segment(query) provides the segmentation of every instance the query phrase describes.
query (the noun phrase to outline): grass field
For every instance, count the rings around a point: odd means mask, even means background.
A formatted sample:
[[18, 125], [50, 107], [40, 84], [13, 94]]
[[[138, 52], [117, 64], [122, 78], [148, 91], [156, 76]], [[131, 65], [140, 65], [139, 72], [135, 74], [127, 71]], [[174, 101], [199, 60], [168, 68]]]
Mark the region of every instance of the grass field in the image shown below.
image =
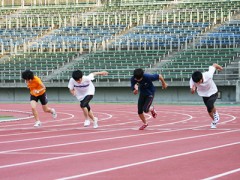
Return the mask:
[[14, 117], [12, 116], [4, 115], [0, 115], [0, 122], [2, 120], [11, 119]]

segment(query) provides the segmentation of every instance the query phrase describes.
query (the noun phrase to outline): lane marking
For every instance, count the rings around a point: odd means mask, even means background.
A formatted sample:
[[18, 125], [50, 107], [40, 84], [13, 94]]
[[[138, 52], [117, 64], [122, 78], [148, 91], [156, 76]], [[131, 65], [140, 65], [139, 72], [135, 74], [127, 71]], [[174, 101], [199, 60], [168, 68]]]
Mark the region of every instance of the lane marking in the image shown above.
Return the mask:
[[176, 154], [159, 158], [152, 159], [145, 161], [141, 161], [136, 163], [128, 164], [120, 166], [118, 166], [111, 168], [104, 169], [96, 171], [94, 171], [86, 173], [76, 175], [72, 176], [64, 177], [56, 179], [59, 180], [67, 180], [74, 179], [86, 176], [88, 176], [105, 172], [107, 172], [120, 169], [136, 166], [148, 163], [150, 163], [162, 160], [173, 158], [177, 157], [184, 156], [201, 152], [218, 149], [221, 148], [232, 146], [240, 144], [240, 142], [236, 142], [228, 144], [217, 146], [216, 146], [208, 148], [201, 149], [193, 151], [191, 151], [183, 153]]
[[67, 134], [61, 135], [48, 136], [44, 137], [31, 138], [27, 139], [14, 140], [10, 141], [4, 141], [0, 142], [0, 144], [11, 143], [21, 142], [30, 141], [45, 139], [58, 138], [72, 136], [90, 134], [101, 133], [112, 132], [116, 131], [120, 131], [129, 130], [126, 128], [122, 128], [124, 129], [118, 129], [108, 130], [110, 129], [106, 130], [99, 131], [95, 132], [97, 131], [92, 132], [78, 133]]
[[29, 116], [20, 118], [5, 119], [1, 119], [0, 123], [14, 121], [18, 121], [23, 120], [30, 119], [34, 117], [31, 112], [22, 111], [16, 110], [12, 110], [0, 109], [0, 112], [10, 112], [17, 113], [26, 114]]
[[[138, 134], [122, 136], [110, 137], [112, 138], [97, 139], [91, 140], [72, 142], [61, 144], [56, 144], [47, 146], [43, 146], [33, 147], [29, 148], [15, 149], [4, 151], [0, 151], [0, 154], [2, 154], [6, 153], [19, 151], [32, 150], [45, 148], [49, 148], [63, 146], [71, 145], [76, 144], [87, 143], [101, 141], [111, 140], [116, 139], [120, 139], [128, 137], [128, 138], [130, 137], [143, 136], [155, 134], [167, 133], [171, 132], [175, 132], [180, 131], [187, 130], [190, 128], [181, 128], [183, 129], [179, 129], [167, 131], [156, 132], [148, 133], [143, 132], [142, 134]], [[203, 127], [207, 126], [206, 125], [204, 126], [196, 126], [195, 128]], [[235, 119], [235, 117], [232, 117], [232, 119]], [[237, 130], [232, 130], [235, 131], [239, 131]], [[227, 130], [226, 132], [228, 132]]]
[[[31, 134], [39, 134], [47, 132], [64, 131], [66, 131], [76, 129], [86, 129], [86, 127], [81, 127], [83, 128], [69, 128], [61, 129], [47, 130], [35, 132], [22, 133], [8, 134], [4, 134], [0, 135], [0, 137], [4, 137], [15, 136]], [[52, 127], [54, 126], [45, 126], [42, 128], [36, 128], [32, 127], [24, 128], [5, 129], [0, 129], [0, 131], [4, 131], [17, 130], [40, 130], [44, 128]], [[59, 127], [71, 125], [77, 125], [75, 124], [79, 125], [78, 121], [77, 123], [72, 123], [56, 125], [55, 126]], [[109, 116], [105, 118], [101, 118], [100, 121], [106, 120], [111, 118], [112, 117], [111, 114], [103, 113], [101, 114], [106, 114]], [[61, 121], [68, 120], [68, 119], [72, 119], [74, 116], [73, 114], [69, 114], [73, 116], [70, 116], [72, 117], [66, 118], [61, 119]], [[84, 122], [80, 123], [80, 124], [84, 124], [82, 123]], [[27, 125], [29, 124], [25, 124], [23, 125]], [[55, 120], [52, 121], [56, 122]]]
[[[103, 127], [106, 127], [118, 125], [128, 124], [138, 122], [140, 121], [139, 120], [133, 121], [135, 122], [131, 121], [122, 123], [111, 124], [107, 125], [103, 125], [99, 128]], [[104, 114], [108, 116], [109, 117], [103, 118], [102, 118], [98, 121], [102, 121], [107, 120], [112, 118], [114, 116], [111, 114], [105, 113], [101, 113], [99, 114]], [[79, 124], [79, 123], [71, 123], [69, 124], [63, 124], [51, 126], [44, 126], [44, 128], [60, 126], [72, 125]], [[177, 122], [176, 123], [180, 122], [178, 123], [192, 119], [192, 116], [187, 114], [185, 114], [183, 115], [189, 116], [189, 119], [182, 120], [180, 121], [175, 121]], [[19, 128], [14, 128], [16, 129], [0, 129], [0, 131], [6, 130], [4, 131], [11, 130], [19, 130]], [[29, 128], [20, 128], [23, 129], [37, 129], [33, 127]], [[151, 116], [147, 114], [148, 118], [146, 118], [147, 120], [152, 118], [151, 117]], [[166, 123], [167, 126], [169, 124], [174, 124], [175, 122], [171, 122], [173, 123]], [[9, 136], [5, 134], [4, 135], [0, 135], [0, 137], [3, 136]], [[159, 125], [161, 126], [166, 125], [164, 124]], [[73, 114], [69, 114], [73, 116], [72, 119], [74, 116]], [[27, 124], [20, 124], [23, 125], [29, 125]], [[14, 135], [20, 135], [18, 134], [11, 134]], [[63, 119], [66, 120], [70, 118], [68, 118]], [[86, 127], [81, 128], [84, 129], [86, 129]], [[31, 132], [27, 134], [32, 134], [32, 132]], [[82, 124], [84, 123], [82, 122], [80, 123]], [[16, 126], [18, 125], [13, 125]], [[50, 131], [45, 131], [48, 132]], [[182, 114], [184, 113], [180, 113]], [[56, 122], [55, 120], [54, 122]], [[38, 131], [37, 133], [39, 133]], [[22, 132], [21, 134], [23, 134]]]
[[[178, 141], [187, 140], [197, 138], [212, 136], [222, 134], [233, 133], [238, 131], [240, 130], [234, 130], [234, 131], [216, 132], [218, 133], [206, 134], [202, 135], [192, 136], [181, 138], [166, 140], [162, 141], [158, 141], [141, 144], [134, 145], [128, 146], [124, 146], [116, 148], [107, 149], [95, 151], [82, 153], [72, 154], [74, 155], [60, 156], [51, 158], [47, 158], [38, 160], [24, 162], [12, 164], [4, 165], [0, 166], [0, 169], [24, 165], [37, 163], [50, 161], [74, 157], [85, 155], [101, 153], [120, 150], [133, 148], [146, 146], [158, 144], [171, 142]], [[15, 152], [15, 150], [11, 151], [2, 151], [1, 154], [6, 153], [4, 154], [11, 152]], [[236, 142], [238, 143], [231, 143], [234, 144], [239, 144], [240, 142]], [[196, 150], [197, 153], [200, 150]], [[97, 140], [91, 140], [94, 141], [99, 141]], [[89, 141], [84, 142], [85, 143]], [[109, 137], [108, 139], [110, 139]]]
[[[103, 125], [99, 127], [99, 130], [103, 130], [100, 128], [115, 126], [118, 125], [122, 125], [132, 123], [139, 122], [139, 120], [135, 120], [137, 121], [131, 121], [122, 123], [118, 123], [106, 125]], [[18, 136], [19, 134], [21, 135], [37, 133], [48, 132], [52, 132], [50, 131], [44, 131], [40, 132], [34, 132], [24, 133], [10, 134], [10, 135], [8, 134], [0, 135], [1, 138], [1, 136], [8, 137], [12, 135], [14, 135]], [[155, 126], [162, 126], [172, 124], [178, 123], [190, 120], [191, 118], [192, 120], [192, 116], [188, 115], [186, 115], [190, 117], [189, 118], [184, 120], [174, 122], [170, 123], [169, 123], [158, 125]], [[103, 118], [102, 117], [99, 121], [107, 120], [112, 118], [112, 115], [111, 114], [103, 113], [101, 114], [105, 114], [109, 117]], [[150, 114], [146, 119], [150, 119], [151, 118]], [[37, 129], [33, 127], [29, 128], [25, 128], [28, 129]], [[77, 128], [80, 129], [86, 129], [86, 127], [80, 127], [82, 128]], [[49, 127], [53, 127], [51, 126], [44, 126], [44, 128]], [[73, 125], [78, 124], [80, 124], [78, 123], [73, 123], [70, 125], [75, 124]], [[10, 141], [6, 141], [4, 142], [0, 142], [1, 143], [9, 142]], [[131, 128], [125, 128], [126, 130], [129, 129], [133, 129]], [[60, 125], [55, 125], [58, 126], [63, 126], [62, 124]], [[42, 139], [46, 138], [47, 137], [42, 137]], [[28, 139], [26, 140], [30, 140], [32, 139]], [[83, 123], [83, 122], [81, 123], [82, 125]], [[13, 130], [15, 129], [10, 129]], [[53, 130], [56, 131], [58, 130]], [[23, 140], [18, 140], [21, 141]], [[68, 128], [67, 130], [69, 130]], [[104, 130], [106, 129], [102, 129]], [[60, 131], [62, 131], [61, 129]], [[18, 141], [17, 139], [16, 141]], [[13, 140], [12, 142], [14, 142]]]
[[[23, 129], [34, 129], [33, 124], [34, 122], [33, 120], [33, 123], [26, 123], [22, 124], [24, 123], [18, 124], [14, 124], [4, 125], [2, 128], [1, 126], [1, 130], [0, 131], [9, 130], [19, 130], [19, 128], [6, 129], [2, 129], [3, 128], [10, 127], [18, 126], [21, 125], [21, 126], [24, 125], [31, 125], [31, 128], [27, 127], [29, 128], [20, 128]], [[63, 121], [74, 118], [74, 115], [69, 113], [59, 112], [57, 113], [60, 114], [64, 114], [69, 116], [70, 117], [54, 120], [50, 120], [46, 122], [41, 122], [44, 124], [55, 122]], [[33, 116], [30, 117], [33, 118]]]
[[218, 178], [226, 176], [240, 171], [240, 168], [239, 168], [237, 169], [236, 169], [223, 173], [210, 177], [203, 179], [204, 180], [214, 180]]

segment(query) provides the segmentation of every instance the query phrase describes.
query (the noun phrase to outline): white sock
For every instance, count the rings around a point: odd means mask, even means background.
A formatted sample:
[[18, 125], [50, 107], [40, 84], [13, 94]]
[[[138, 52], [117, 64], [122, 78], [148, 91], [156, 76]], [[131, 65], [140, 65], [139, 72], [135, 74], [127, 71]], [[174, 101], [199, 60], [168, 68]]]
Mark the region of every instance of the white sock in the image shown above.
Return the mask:
[[217, 111], [213, 114], [214, 116], [214, 120], [215, 122], [220, 120], [218, 112]]

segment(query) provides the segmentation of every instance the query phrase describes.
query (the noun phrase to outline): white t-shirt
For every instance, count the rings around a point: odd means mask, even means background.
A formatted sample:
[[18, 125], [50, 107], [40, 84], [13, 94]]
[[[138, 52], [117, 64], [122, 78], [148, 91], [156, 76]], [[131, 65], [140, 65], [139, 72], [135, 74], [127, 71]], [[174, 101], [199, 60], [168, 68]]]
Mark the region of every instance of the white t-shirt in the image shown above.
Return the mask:
[[198, 84], [193, 81], [191, 77], [190, 82], [190, 88], [194, 87], [193, 86], [193, 84], [196, 88], [197, 86], [197, 92], [199, 96], [204, 97], [209, 97], [214, 94], [218, 92], [217, 86], [216, 85], [213, 80], [213, 75], [215, 72], [216, 68], [213, 66], [209, 66], [209, 70], [206, 72], [202, 73], [203, 77], [203, 83]]
[[93, 79], [94, 81], [94, 77], [93, 73], [91, 73], [87, 76], [83, 76], [82, 79], [81, 83], [76, 82], [72, 77], [69, 81], [68, 87], [71, 91], [72, 90], [74, 89], [76, 93], [76, 98], [80, 101], [84, 99], [87, 95], [94, 95], [95, 93], [95, 88], [92, 82]]

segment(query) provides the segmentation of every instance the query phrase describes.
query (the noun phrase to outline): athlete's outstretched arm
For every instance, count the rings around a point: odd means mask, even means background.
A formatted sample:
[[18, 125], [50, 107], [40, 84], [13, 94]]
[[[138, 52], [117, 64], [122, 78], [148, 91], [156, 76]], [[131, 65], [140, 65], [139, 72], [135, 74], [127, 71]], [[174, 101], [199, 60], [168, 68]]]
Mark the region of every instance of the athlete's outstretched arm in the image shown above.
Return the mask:
[[214, 67], [219, 71], [223, 70], [223, 67], [215, 63], [212, 65]]
[[165, 81], [162, 75], [160, 73], [159, 75], [159, 80], [161, 81], [162, 85], [162, 89], [166, 89], [168, 85]]
[[95, 72], [91, 73], [95, 76], [96, 75], [101, 75], [105, 76], [109, 74], [107, 71], [101, 71], [99, 72]]

